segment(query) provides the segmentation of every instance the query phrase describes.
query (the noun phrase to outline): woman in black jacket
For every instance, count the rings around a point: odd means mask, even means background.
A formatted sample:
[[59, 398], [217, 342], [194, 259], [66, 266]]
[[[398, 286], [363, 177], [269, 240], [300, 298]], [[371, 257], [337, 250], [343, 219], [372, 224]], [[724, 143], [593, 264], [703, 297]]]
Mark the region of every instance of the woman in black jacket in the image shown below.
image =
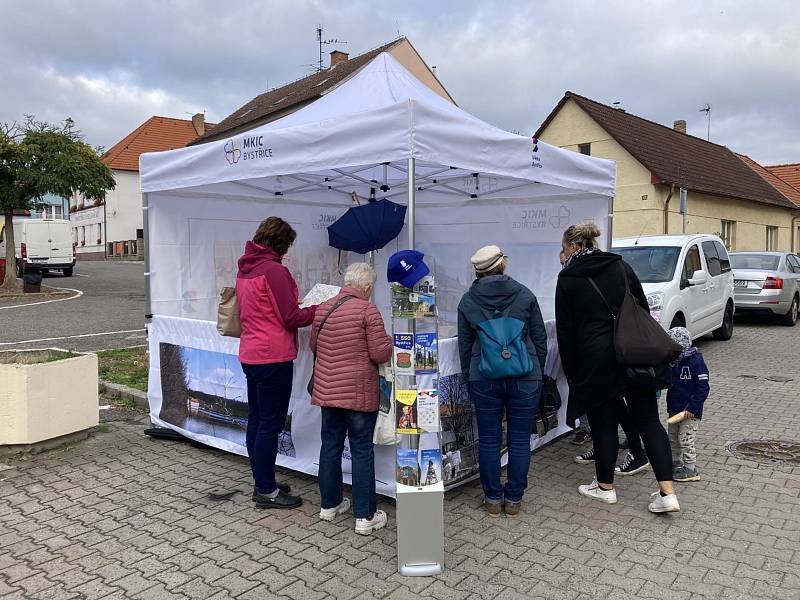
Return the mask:
[[634, 272], [618, 255], [601, 251], [595, 245], [600, 232], [596, 225], [588, 223], [570, 226], [565, 232], [562, 241], [565, 263], [559, 275], [556, 291], [556, 328], [561, 361], [570, 388], [567, 418], [570, 423], [586, 412], [592, 430], [595, 460], [596, 478], [591, 484], [579, 486], [578, 491], [584, 496], [610, 503], [618, 502], [614, 485], [614, 465], [617, 458], [619, 414], [625, 411], [623, 396], [638, 428], [660, 489], [648, 507], [651, 512], [672, 512], [680, 510], [673, 486], [671, 454], [668, 437], [660, 421], [655, 391], [626, 387], [623, 369], [616, 364], [613, 335], [613, 318], [600, 296], [588, 280], [592, 278], [616, 314], [624, 298], [626, 277], [631, 292], [642, 307], [650, 311], [641, 284]]

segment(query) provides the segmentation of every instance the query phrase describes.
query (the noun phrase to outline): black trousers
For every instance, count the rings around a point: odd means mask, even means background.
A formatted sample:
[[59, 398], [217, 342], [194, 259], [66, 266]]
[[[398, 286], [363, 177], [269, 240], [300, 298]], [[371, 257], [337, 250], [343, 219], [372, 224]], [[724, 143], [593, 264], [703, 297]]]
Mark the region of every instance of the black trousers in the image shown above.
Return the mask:
[[[668, 435], [659, 417], [656, 395], [653, 391], [633, 389], [627, 392], [627, 410], [623, 398], [615, 398], [586, 412], [591, 427], [595, 458], [596, 477], [599, 483], [613, 484], [615, 467], [618, 451], [618, 427], [620, 423], [620, 416], [628, 412], [644, 444], [644, 449], [658, 481], [672, 481], [673, 477], [671, 452]], [[632, 444], [636, 436], [626, 430], [626, 435]], [[635, 446], [631, 445], [631, 451], [635, 453]]]

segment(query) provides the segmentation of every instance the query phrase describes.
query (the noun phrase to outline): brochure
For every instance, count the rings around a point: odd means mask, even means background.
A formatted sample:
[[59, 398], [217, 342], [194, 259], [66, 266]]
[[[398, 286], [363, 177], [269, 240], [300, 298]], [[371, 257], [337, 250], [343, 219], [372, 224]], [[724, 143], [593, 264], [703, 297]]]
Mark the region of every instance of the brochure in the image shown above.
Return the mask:
[[412, 333], [395, 333], [393, 337], [393, 355], [394, 359], [395, 375], [415, 375], [413, 358], [414, 354], [414, 338]]
[[437, 372], [438, 368], [438, 360], [437, 337], [437, 333], [417, 333], [415, 336], [415, 348], [414, 365], [416, 374], [432, 374]]
[[341, 289], [339, 286], [317, 283], [311, 289], [308, 293], [302, 300], [299, 305], [300, 308], [306, 308], [311, 306], [318, 305], [338, 295]]
[[439, 409], [439, 392], [435, 389], [423, 389], [418, 391], [417, 398], [417, 404], [418, 426], [421, 432], [438, 432], [440, 428]]
[[418, 434], [417, 415], [417, 408], [416, 404], [417, 398], [417, 390], [404, 390], [396, 389], [395, 392], [397, 420], [396, 432], [407, 434]]
[[397, 464], [396, 481], [401, 484], [409, 486], [415, 486], [419, 485], [419, 467], [417, 457], [417, 449], [409, 449], [397, 448]]
[[440, 448], [424, 449], [420, 451], [420, 471], [421, 485], [432, 485], [442, 481], [442, 456]]
[[392, 317], [405, 319], [435, 317], [435, 294], [432, 276], [427, 276], [418, 283], [413, 290], [396, 283], [391, 284]]

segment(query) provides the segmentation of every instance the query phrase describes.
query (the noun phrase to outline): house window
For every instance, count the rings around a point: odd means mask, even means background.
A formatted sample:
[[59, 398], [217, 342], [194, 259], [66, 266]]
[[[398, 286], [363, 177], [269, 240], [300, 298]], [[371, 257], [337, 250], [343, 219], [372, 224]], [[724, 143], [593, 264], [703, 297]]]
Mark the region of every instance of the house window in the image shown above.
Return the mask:
[[103, 243], [102, 242], [102, 223], [98, 223], [98, 230], [97, 241], [98, 245]]
[[733, 250], [735, 242], [735, 237], [736, 221], [722, 220], [721, 223], [721, 234], [720, 236], [728, 250]]
[[766, 251], [774, 251], [777, 249], [778, 231], [778, 226], [766, 226]]
[[586, 143], [584, 144], [580, 144], [578, 145], [578, 149], [579, 153], [586, 155], [591, 155], [591, 145], [590, 143]]

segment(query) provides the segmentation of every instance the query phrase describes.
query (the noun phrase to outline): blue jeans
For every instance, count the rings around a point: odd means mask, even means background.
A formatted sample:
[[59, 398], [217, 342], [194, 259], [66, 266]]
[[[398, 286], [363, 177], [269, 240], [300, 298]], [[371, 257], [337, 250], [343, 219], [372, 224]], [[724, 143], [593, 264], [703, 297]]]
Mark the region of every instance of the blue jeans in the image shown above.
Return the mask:
[[[541, 381], [508, 379], [476, 381], [470, 382], [470, 395], [475, 407], [479, 438], [479, 457], [480, 477], [486, 501], [490, 503], [499, 503], [503, 501], [520, 502], [527, 487], [527, 476], [531, 456], [530, 440], [536, 413], [540, 404]], [[500, 455], [502, 436], [502, 421], [504, 410], [506, 415], [508, 456], [506, 487], [501, 486], [501, 472]]]
[[378, 412], [362, 412], [339, 408], [321, 407], [321, 443], [319, 465], [319, 482], [321, 498], [321, 508], [325, 509], [337, 507], [342, 501], [342, 459], [345, 437], [349, 439], [352, 469], [352, 482], [353, 514], [355, 518], [371, 518], [376, 510], [376, 501], [373, 434]]
[[260, 494], [271, 494], [277, 487], [274, 470], [277, 454], [279, 435], [283, 430], [287, 415], [291, 395], [293, 375], [293, 361], [264, 364], [242, 364], [247, 383], [249, 413], [246, 434], [246, 444], [256, 488]]

